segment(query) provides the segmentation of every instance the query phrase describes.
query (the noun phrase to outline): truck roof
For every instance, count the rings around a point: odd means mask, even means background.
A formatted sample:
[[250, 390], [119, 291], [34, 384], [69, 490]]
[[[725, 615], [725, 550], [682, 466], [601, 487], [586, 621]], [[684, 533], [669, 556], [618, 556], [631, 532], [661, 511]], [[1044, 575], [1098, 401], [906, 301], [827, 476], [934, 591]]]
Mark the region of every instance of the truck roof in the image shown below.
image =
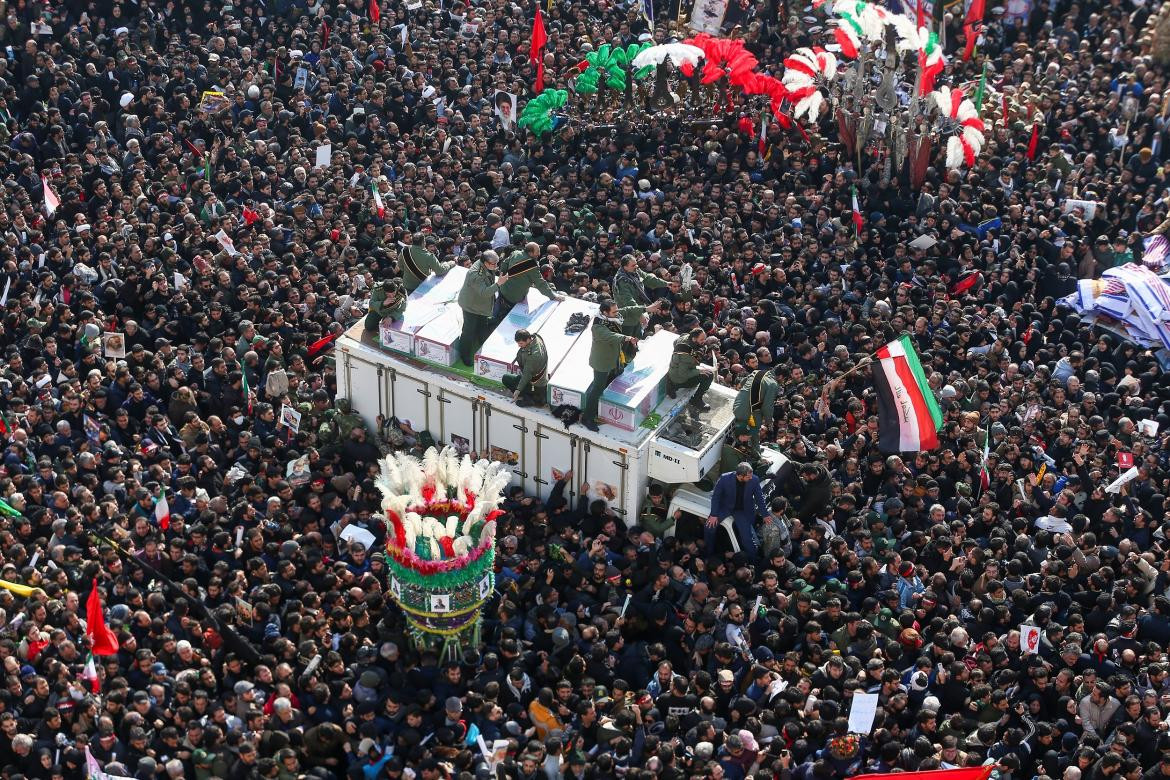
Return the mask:
[[[689, 449], [702, 449], [715, 436], [722, 436], [730, 426], [735, 390], [713, 384], [705, 399], [712, 408], [687, 417], [681, 414], [690, 396], [689, 391], [680, 392], [677, 398], [664, 397], [653, 409], [655, 424], [651, 428], [642, 423], [629, 430], [602, 423], [599, 434], [589, 434], [610, 440], [614, 446], [638, 449], [655, 435]], [[548, 407], [517, 407], [501, 385], [464, 371], [426, 361], [414, 356], [382, 347], [376, 334], [368, 333], [360, 320], [339, 338], [337, 348], [344, 352], [358, 353], [367, 359], [409, 374], [424, 375], [478, 394], [497, 407], [511, 407], [515, 414], [531, 420], [541, 420], [549, 425], [561, 424]], [[584, 428], [574, 424], [573, 429], [584, 435], [589, 433]]]

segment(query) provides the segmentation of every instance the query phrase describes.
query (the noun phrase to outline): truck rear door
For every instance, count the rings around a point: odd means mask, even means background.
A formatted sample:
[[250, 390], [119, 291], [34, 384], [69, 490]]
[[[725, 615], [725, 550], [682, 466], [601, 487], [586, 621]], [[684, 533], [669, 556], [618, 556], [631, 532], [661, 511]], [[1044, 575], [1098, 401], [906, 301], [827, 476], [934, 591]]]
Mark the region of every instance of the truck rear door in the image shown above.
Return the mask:
[[418, 432], [431, 430], [430, 407], [429, 399], [434, 395], [428, 383], [422, 379], [396, 371], [391, 376], [390, 384], [391, 388], [390, 393], [391, 400], [390, 413], [401, 422], [409, 421], [411, 427]]
[[508, 409], [497, 407], [486, 401], [482, 406], [482, 434], [478, 448], [481, 456], [507, 464], [511, 467], [514, 474], [513, 484], [524, 486], [525, 490], [529, 491], [535, 488], [534, 473], [527, 459], [529, 454], [526, 445], [531, 428], [528, 421]]
[[387, 372], [384, 366], [365, 359], [354, 353], [342, 352], [341, 368], [345, 386], [339, 389], [339, 395], [349, 398], [353, 409], [357, 410], [370, 430], [377, 430], [376, 416], [388, 414]]
[[574, 477], [578, 490], [582, 483], [587, 481], [590, 485], [590, 498], [604, 498], [617, 515], [629, 525], [636, 515], [637, 507], [626, 507], [627, 482], [629, 478], [629, 459], [627, 453], [584, 438], [578, 440], [577, 466]]

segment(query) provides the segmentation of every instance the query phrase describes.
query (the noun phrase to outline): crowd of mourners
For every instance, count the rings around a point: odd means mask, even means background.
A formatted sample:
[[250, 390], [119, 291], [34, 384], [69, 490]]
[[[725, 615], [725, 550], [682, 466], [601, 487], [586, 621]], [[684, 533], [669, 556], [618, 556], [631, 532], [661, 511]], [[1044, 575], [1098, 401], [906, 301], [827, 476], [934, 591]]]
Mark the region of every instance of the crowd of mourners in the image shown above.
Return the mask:
[[[214, 2], [8, 0], [0, 14], [0, 350], [0, 581], [0, 776], [7, 780], [301, 780], [432, 778], [776, 778], [798, 780], [988, 765], [998, 780], [1160, 780], [1170, 777], [1170, 386], [1159, 355], [1081, 320], [1055, 302], [1084, 279], [1136, 258], [1167, 216], [1166, 63], [1148, 29], [1158, 1], [990, 3], [975, 57], [963, 63], [962, 7], [938, 8], [950, 61], [939, 83], [972, 87], [988, 63], [987, 117], [1007, 107], [974, 167], [946, 172], [939, 151], [920, 190], [870, 158], [860, 175], [830, 113], [802, 133], [772, 121], [760, 155], [758, 110], [729, 111], [713, 125], [664, 120], [610, 131], [570, 120], [539, 141], [495, 114], [495, 93], [531, 96], [531, 6], [501, 0], [383, 1], [376, 25], [364, 0], [237, 0]], [[482, 644], [445, 663], [412, 645], [389, 593], [372, 465], [387, 448], [426, 444], [425, 432], [369, 431], [337, 394], [329, 338], [360, 319], [374, 285], [395, 277], [404, 244], [462, 264], [532, 242], [557, 291], [606, 298], [622, 256], [671, 283], [689, 262], [701, 287], [694, 296], [670, 283], [649, 327], [705, 330], [721, 383], [737, 387], [757, 366], [774, 366], [783, 390], [760, 435], [798, 465], [774, 498], [756, 556], [705, 547], [699, 524], [671, 523], [660, 495], [628, 514], [578, 495], [572, 474], [546, 502], [512, 493], [500, 522], [497, 590], [485, 610]], [[945, 413], [938, 450], [903, 457], [878, 455], [873, 386], [858, 361], [901, 332], [911, 333]], [[678, 3], [657, 2], [653, 34], [635, 2], [549, 2], [545, 78], [559, 88], [589, 46], [670, 40]], [[727, 26], [776, 76], [786, 53], [826, 37], [800, 2], [732, 2]], [[87, 600], [95, 586], [121, 650], [95, 659], [96, 680], [88, 678]], [[856, 693], [879, 695], [872, 728], [854, 734], [846, 722]], [[371, 548], [338, 540], [350, 524], [374, 534]], [[1139, 475], [1117, 492], [1105, 491], [1132, 458]], [[301, 411], [299, 433], [279, 423], [283, 406]], [[856, 185], [864, 224], [855, 238], [850, 198]]]

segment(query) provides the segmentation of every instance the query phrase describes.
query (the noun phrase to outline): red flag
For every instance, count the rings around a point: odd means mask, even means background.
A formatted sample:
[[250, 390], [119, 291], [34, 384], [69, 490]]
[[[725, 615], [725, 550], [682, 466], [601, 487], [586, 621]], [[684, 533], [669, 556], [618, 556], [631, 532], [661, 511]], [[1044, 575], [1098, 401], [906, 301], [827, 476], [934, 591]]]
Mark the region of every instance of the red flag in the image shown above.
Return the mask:
[[369, 17], [374, 24], [378, 24], [380, 21], [380, 9], [377, 0], [370, 0], [369, 5]]
[[870, 774], [853, 776], [852, 780], [891, 780], [895, 778], [899, 780], [988, 780], [994, 765], [946, 770], [938, 770], [884, 774]]
[[916, 9], [916, 29], [920, 29], [924, 27], [924, 12], [922, 0], [917, 0]]
[[203, 155], [199, 148], [194, 145], [189, 139], [185, 138], [184, 137], [183, 141], [186, 146], [192, 152], [196, 159], [201, 159]]
[[1002, 94], [1001, 97], [1002, 119], [1005, 126], [1006, 127], [1009, 121], [1008, 105], [1007, 98], [1006, 94]]
[[311, 359], [327, 348], [332, 345], [333, 341], [340, 335], [340, 332], [334, 332], [316, 341], [308, 347], [308, 357]]
[[321, 33], [322, 39], [322, 43], [321, 45], [322, 49], [328, 48], [330, 35], [331, 32], [330, 27], [327, 21], [323, 21]]
[[95, 655], [101, 656], [116, 655], [119, 650], [119, 644], [115, 635], [106, 625], [97, 585], [97, 578], [95, 577], [92, 582], [91, 590], [87, 600], [87, 634], [91, 642], [91, 652]]
[[539, 94], [544, 90], [544, 75], [543, 52], [544, 48], [547, 43], [547, 36], [541, 11], [538, 4], [532, 30], [529, 53], [529, 60], [536, 65], [536, 79], [534, 85], [534, 93]]
[[982, 28], [982, 23], [985, 11], [985, 0], [973, 0], [967, 11], [963, 26], [966, 41], [962, 61], [968, 61], [972, 56], [977, 40]]
[[259, 220], [260, 216], [257, 212], [246, 206], [243, 209], [242, 215], [246, 225], [250, 226], [251, 225]]
[[1027, 160], [1034, 161], [1037, 152], [1039, 140], [1039, 124], [1038, 122], [1033, 125], [1032, 133], [1027, 150]]

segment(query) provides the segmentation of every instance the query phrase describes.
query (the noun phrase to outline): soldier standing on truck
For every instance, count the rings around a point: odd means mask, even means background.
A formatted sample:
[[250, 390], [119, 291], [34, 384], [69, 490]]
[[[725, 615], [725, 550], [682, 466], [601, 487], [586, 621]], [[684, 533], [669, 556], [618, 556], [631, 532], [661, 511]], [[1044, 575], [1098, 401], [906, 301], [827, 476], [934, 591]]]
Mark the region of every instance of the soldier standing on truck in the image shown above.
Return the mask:
[[[404, 247], [399, 254], [399, 268], [405, 290], [408, 294], [412, 292], [433, 273], [440, 276], [444, 275], [456, 264], [452, 261], [441, 262], [424, 246], [424, 240], [421, 234], [415, 234], [410, 246]], [[425, 244], [435, 244], [435, 239], [429, 235], [425, 240]]]
[[753, 449], [758, 449], [761, 429], [772, 426], [775, 402], [780, 388], [771, 369], [759, 369], [744, 383], [738, 392], [733, 405], [734, 420], [746, 429], [750, 435]]
[[666, 379], [667, 395], [673, 399], [679, 390], [693, 387], [697, 389], [688, 404], [693, 408], [703, 412], [711, 408], [703, 398], [713, 382], [714, 367], [706, 363], [699, 362], [699, 354], [705, 350], [702, 345], [706, 335], [702, 329], [696, 327], [686, 335], [676, 340]]
[[528, 242], [523, 250], [513, 253], [501, 263], [501, 272], [508, 274], [508, 280], [499, 286], [499, 294], [496, 300], [493, 319], [497, 324], [505, 318], [512, 307], [525, 299], [530, 288], [534, 287], [549, 299], [556, 300], [564, 300], [566, 296], [557, 292], [544, 278], [541, 272], [540, 263], [541, 250], [540, 245], [534, 242]]
[[[596, 421], [600, 396], [613, 378], [617, 376], [624, 364], [623, 355], [623, 345], [636, 345], [637, 338], [623, 333], [623, 315], [614, 299], [606, 299], [600, 302], [599, 314], [594, 320], [591, 330], [592, 341], [589, 360], [590, 366], [593, 370], [593, 379], [586, 393], [582, 413], [581, 423], [588, 429], [595, 432], [600, 429]], [[630, 312], [640, 316], [641, 307], [631, 307]]]
[[494, 311], [496, 293], [501, 285], [507, 282], [509, 274], [497, 275], [499, 267], [499, 256], [494, 250], [485, 250], [478, 261], [471, 266], [458, 296], [458, 303], [463, 311], [463, 326], [458, 348], [460, 359], [466, 366], [471, 366], [476, 353], [493, 330], [492, 316]]
[[[668, 287], [668, 283], [654, 275], [639, 269], [637, 259], [632, 253], [622, 257], [620, 267], [614, 279], [612, 287], [614, 298], [620, 309], [632, 306], [648, 306], [651, 301], [647, 291]], [[622, 327], [622, 334], [641, 339], [642, 333], [640, 318], [627, 318]]]
[[547, 371], [548, 357], [543, 339], [525, 329], [519, 329], [514, 337], [519, 349], [515, 361], [520, 367], [520, 374], [506, 373], [502, 378], [503, 385], [509, 390], [513, 391], [513, 399], [518, 407], [543, 406], [547, 395]]

